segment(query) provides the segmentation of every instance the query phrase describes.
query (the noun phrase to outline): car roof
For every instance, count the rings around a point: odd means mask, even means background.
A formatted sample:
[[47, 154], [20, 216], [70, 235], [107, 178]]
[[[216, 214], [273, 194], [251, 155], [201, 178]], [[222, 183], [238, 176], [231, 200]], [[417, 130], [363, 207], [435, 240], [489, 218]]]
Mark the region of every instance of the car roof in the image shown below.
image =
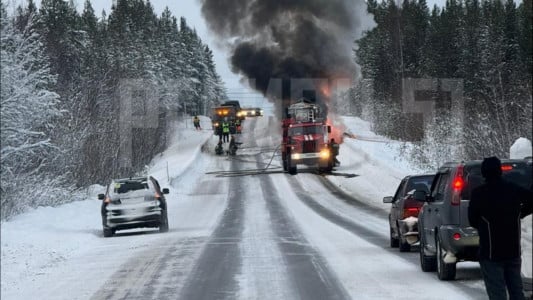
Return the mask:
[[[462, 164], [463, 165], [468, 168], [469, 167], [476, 167], [481, 166], [482, 160], [471, 160], [469, 161], [463, 161], [459, 162], [459, 161], [448, 162], [444, 163], [440, 168], [439, 166], [439, 170], [442, 168], [453, 168], [458, 166]], [[506, 163], [504, 164], [513, 163], [527, 163], [527, 159], [500, 159], [501, 163]]]
[[139, 182], [146, 181], [148, 180], [149, 176], [144, 176], [142, 177], [132, 177], [128, 178], [114, 179], [113, 181], [117, 183], [135, 182]]
[[409, 180], [410, 179], [414, 179], [422, 177], [433, 176], [433, 177], [437, 174], [433, 173], [429, 173], [427, 174], [423, 174], [409, 175], [404, 178], [405, 179]]

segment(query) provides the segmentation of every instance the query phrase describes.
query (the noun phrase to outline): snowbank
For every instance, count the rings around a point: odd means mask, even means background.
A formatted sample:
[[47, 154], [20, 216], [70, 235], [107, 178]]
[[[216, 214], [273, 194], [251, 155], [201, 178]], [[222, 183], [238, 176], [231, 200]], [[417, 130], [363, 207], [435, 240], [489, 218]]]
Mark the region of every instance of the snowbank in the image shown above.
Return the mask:
[[531, 157], [532, 155], [532, 146], [531, 141], [526, 138], [520, 137], [522, 138], [518, 138], [510, 148], [510, 158], [513, 159], [521, 159], [527, 157]]

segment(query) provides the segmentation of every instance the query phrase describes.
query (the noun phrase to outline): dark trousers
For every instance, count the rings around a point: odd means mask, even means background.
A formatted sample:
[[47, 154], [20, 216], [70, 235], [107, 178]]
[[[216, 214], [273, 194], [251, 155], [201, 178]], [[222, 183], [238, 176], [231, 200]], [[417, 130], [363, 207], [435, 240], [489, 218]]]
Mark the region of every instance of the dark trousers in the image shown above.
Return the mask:
[[524, 300], [523, 285], [521, 275], [521, 258], [516, 258], [516, 259], [494, 262], [486, 260], [480, 260], [480, 264], [487, 293], [490, 300], [503, 300], [507, 299], [507, 291], [509, 294], [509, 300]]
[[223, 134], [222, 138], [223, 142], [229, 142], [229, 133], [223, 133]]

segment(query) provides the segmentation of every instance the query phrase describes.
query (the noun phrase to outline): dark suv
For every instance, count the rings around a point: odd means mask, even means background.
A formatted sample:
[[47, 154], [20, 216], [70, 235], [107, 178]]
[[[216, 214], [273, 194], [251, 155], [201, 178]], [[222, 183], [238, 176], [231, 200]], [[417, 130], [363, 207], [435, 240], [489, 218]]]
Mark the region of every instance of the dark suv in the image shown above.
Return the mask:
[[[468, 223], [468, 208], [471, 191], [484, 182], [481, 173], [481, 160], [456, 163], [454, 162], [447, 163], [440, 167], [432, 184], [429, 194], [423, 191], [415, 191], [415, 199], [425, 202], [419, 216], [420, 240], [420, 263], [423, 271], [437, 271], [440, 280], [454, 280], [456, 273], [456, 263], [462, 261], [478, 261], [477, 255], [479, 244], [478, 232]], [[532, 177], [532, 166], [530, 160], [502, 160], [503, 179], [513, 182], [526, 188], [530, 188]]]
[[169, 190], [165, 188], [161, 190], [160, 186], [157, 180], [151, 176], [120, 179], [113, 180], [108, 186], [105, 194], [99, 194], [98, 199], [103, 200], [101, 210], [104, 237], [111, 237], [118, 230], [145, 227], [159, 227], [159, 232], [166, 232], [169, 228], [168, 224], [167, 207], [166, 200], [163, 194], [168, 194]]
[[383, 197], [383, 203], [392, 203], [389, 215], [390, 237], [390, 247], [399, 247], [400, 252], [410, 251], [411, 245], [418, 242], [418, 215], [423, 203], [415, 200], [414, 195], [415, 190], [419, 190], [429, 192], [429, 188], [435, 175], [411, 175], [405, 177], [400, 183], [394, 196]]

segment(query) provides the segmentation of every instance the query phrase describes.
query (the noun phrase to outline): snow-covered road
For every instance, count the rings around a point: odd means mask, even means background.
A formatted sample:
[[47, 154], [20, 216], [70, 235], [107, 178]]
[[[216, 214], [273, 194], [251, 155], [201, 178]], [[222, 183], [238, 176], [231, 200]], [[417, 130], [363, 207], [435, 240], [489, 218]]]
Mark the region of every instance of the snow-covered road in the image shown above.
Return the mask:
[[[151, 164], [151, 173], [171, 190], [168, 199], [170, 232], [161, 234], [154, 230], [132, 230], [120, 232], [113, 238], [102, 238], [99, 204], [94, 190], [91, 199], [54, 208], [40, 208], [2, 224], [2, 299], [486, 299], [478, 264], [462, 263], [458, 269], [457, 281], [443, 283], [432, 273], [422, 273], [418, 264], [417, 248], [406, 254], [389, 248], [386, 211], [377, 204], [369, 205], [369, 198], [386, 195], [394, 189], [388, 183], [405, 174], [397, 170], [381, 174], [383, 189], [376, 191], [378, 184], [364, 172], [376, 172], [380, 164], [369, 157], [358, 157], [357, 145], [347, 144], [340, 156], [343, 166], [337, 169], [336, 175], [356, 174], [356, 177], [328, 175], [322, 176], [303, 170], [296, 177], [282, 173], [276, 156], [269, 166], [277, 141], [278, 125], [271, 117], [246, 120], [241, 138], [244, 147], [236, 158], [214, 156], [213, 149], [216, 140], [209, 131], [197, 132], [191, 129], [181, 129], [175, 143]], [[260, 169], [269, 164], [266, 174], [256, 174], [249, 170]]]

